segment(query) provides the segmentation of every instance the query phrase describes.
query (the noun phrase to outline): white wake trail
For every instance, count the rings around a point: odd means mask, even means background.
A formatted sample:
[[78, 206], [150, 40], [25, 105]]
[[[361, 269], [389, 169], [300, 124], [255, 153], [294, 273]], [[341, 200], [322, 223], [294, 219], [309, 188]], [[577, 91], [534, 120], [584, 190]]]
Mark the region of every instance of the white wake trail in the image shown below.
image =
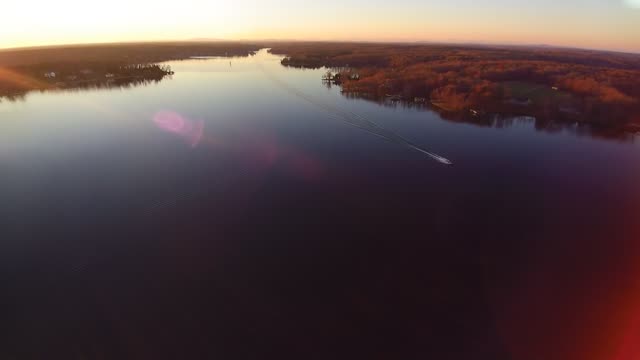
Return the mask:
[[351, 112], [340, 109], [330, 104], [321, 102], [317, 100], [277, 78], [270, 73], [260, 64], [257, 65], [267, 77], [280, 87], [291, 94], [311, 104], [324, 111], [332, 117], [340, 120], [348, 124], [380, 137], [388, 141], [413, 149], [426, 155], [440, 163], [446, 165], [454, 165], [449, 159], [429, 151], [417, 145], [397, 134], [391, 131], [381, 127], [376, 123], [366, 119], [361, 116]]

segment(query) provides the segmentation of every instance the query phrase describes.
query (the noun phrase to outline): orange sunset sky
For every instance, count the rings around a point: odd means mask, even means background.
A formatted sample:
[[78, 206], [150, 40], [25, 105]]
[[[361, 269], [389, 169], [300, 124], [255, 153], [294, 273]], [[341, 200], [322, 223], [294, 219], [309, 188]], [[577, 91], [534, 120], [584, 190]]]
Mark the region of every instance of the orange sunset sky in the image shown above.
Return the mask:
[[640, 0], [541, 0], [537, 1], [503, 0], [472, 1], [468, 0], [428, 1], [422, 0], [371, 1], [357, 0], [310, 2], [288, 0], [276, 1], [237, 0], [231, 1], [186, 0], [178, 1], [159, 0], [151, 1], [114, 0], [97, 2], [76, 0], [8, 0], [2, 2], [0, 14], [0, 48], [77, 43], [206, 39], [247, 40], [268, 39], [377, 41], [423, 41], [553, 45], [640, 52]]

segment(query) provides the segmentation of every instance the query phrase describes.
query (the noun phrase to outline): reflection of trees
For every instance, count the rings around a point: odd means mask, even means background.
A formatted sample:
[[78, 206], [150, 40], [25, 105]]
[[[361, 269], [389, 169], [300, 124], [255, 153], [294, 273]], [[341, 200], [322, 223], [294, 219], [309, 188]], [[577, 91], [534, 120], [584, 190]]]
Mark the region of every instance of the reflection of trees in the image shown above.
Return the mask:
[[80, 92], [92, 90], [107, 89], [128, 89], [141, 86], [145, 87], [154, 84], [160, 83], [169, 74], [170, 69], [165, 73], [153, 73], [140, 75], [120, 76], [120, 77], [83, 80], [57, 84], [53, 86], [48, 86], [36, 87], [29, 89], [21, 89], [7, 90], [5, 94], [0, 93], [0, 102], [5, 101], [11, 102], [22, 101], [28, 93], [35, 91], [39, 91], [43, 92], [48, 91], [54, 92], [58, 91], [73, 92]]
[[141, 86], [145, 87], [152, 84], [159, 84], [165, 77], [156, 77], [154, 78], [127, 78], [115, 79], [111, 81], [93, 82], [88, 82], [58, 88], [61, 90], [72, 92], [81, 92], [86, 90], [109, 89], [127, 89]]
[[11, 94], [4, 96], [0, 96], [0, 103], [4, 102], [2, 101], [13, 102], [21, 102], [25, 100], [26, 93], [18, 93], [16, 94]]
[[332, 89], [332, 88], [334, 84], [334, 82], [330, 80], [324, 80], [323, 78], [322, 83], [327, 89]]
[[346, 75], [357, 68], [358, 77], [343, 76], [340, 84], [344, 93], [369, 94], [368, 98], [393, 100], [390, 105], [386, 100], [378, 102], [386, 106], [398, 106], [397, 100], [425, 99], [418, 102], [430, 100], [440, 108], [450, 112], [456, 111], [465, 113], [469, 111], [531, 116], [546, 124], [550, 118], [555, 124], [564, 121], [571, 123], [590, 123], [591, 127], [605, 129], [639, 127], [640, 101], [640, 89], [637, 85], [640, 74], [640, 57], [629, 54], [568, 49], [548, 49], [504, 47], [469, 47], [450, 45], [351, 44], [329, 43], [286, 43], [274, 46], [271, 53], [287, 55], [282, 61], [282, 65], [306, 68], [325, 68]]
[[564, 132], [579, 136], [584, 136], [621, 141], [633, 141], [636, 136], [625, 128], [609, 124], [596, 124], [573, 121], [559, 114], [552, 116], [541, 115], [537, 116], [528, 116], [516, 113], [506, 114], [489, 113], [475, 116], [467, 112], [455, 112], [445, 111], [427, 104], [402, 101], [391, 101], [384, 98], [380, 99], [367, 94], [346, 92], [342, 92], [343, 97], [353, 100], [364, 100], [376, 103], [381, 106], [390, 108], [413, 109], [425, 112], [429, 111], [437, 113], [439, 117], [447, 121], [452, 122], [499, 129], [506, 129], [521, 124], [532, 124], [537, 131], [552, 133]]

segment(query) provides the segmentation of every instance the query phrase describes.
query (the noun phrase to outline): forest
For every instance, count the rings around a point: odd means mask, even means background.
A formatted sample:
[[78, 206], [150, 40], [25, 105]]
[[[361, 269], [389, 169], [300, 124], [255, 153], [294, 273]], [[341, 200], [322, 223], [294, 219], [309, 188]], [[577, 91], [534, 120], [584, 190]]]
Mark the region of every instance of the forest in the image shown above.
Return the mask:
[[172, 60], [178, 60], [196, 56], [246, 56], [257, 51], [260, 47], [255, 45], [226, 42], [178, 42], [174, 43], [142, 43], [60, 46], [0, 50], [0, 98], [11, 99], [19, 98], [30, 91], [38, 90], [84, 88], [93, 87], [121, 87], [157, 81], [172, 73], [171, 68], [157, 63]]
[[159, 81], [173, 71], [159, 62], [184, 59], [194, 56], [247, 56], [267, 46], [273, 54], [283, 55], [283, 66], [310, 68], [326, 67], [331, 73], [325, 77], [340, 86], [345, 96], [371, 99], [378, 102], [403, 102], [423, 104], [436, 110], [447, 118], [464, 119], [476, 122], [495, 114], [532, 116], [541, 121], [563, 121], [607, 128], [627, 129], [637, 133], [640, 128], [640, 55], [623, 53], [548, 47], [534, 47], [421, 44], [297, 42], [245, 43], [233, 42], [166, 42], [160, 43], [86, 45], [0, 50], [0, 98], [17, 98], [32, 90], [124, 86]]
[[285, 56], [281, 64], [287, 66], [313, 68], [327, 67], [334, 70], [333, 80], [342, 87], [343, 93], [380, 101], [391, 99], [412, 102], [426, 102], [441, 112], [480, 116], [484, 114], [506, 114], [534, 116], [541, 119], [551, 119], [587, 123], [595, 126], [640, 129], [640, 55], [610, 52], [546, 47], [469, 46], [422, 44], [284, 43], [274, 45], [270, 52]]

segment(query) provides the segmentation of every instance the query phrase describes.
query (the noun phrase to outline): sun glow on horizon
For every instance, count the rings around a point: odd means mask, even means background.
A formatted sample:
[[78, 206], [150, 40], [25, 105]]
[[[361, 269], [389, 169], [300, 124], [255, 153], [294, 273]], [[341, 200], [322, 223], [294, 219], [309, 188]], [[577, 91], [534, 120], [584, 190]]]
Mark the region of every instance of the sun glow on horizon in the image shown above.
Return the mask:
[[0, 48], [81, 43], [149, 41], [204, 39], [247, 40], [269, 39], [361, 41], [424, 41], [523, 44], [541, 44], [595, 48], [640, 52], [640, 0], [568, 0], [560, 4], [551, 0], [540, 0], [534, 4], [520, 0], [491, 0], [480, 5], [470, 0], [457, 0], [427, 3], [417, 0], [399, 0], [392, 4], [379, 1], [352, 0], [348, 1], [328, 0], [321, 4], [302, 4], [293, 0], [267, 1], [248, 0], [224, 1], [186, 0], [177, 3], [166, 0], [146, 1], [113, 0], [100, 6], [80, 0], [41, 1], [37, 0], [10, 1], [2, 5], [0, 43]]

